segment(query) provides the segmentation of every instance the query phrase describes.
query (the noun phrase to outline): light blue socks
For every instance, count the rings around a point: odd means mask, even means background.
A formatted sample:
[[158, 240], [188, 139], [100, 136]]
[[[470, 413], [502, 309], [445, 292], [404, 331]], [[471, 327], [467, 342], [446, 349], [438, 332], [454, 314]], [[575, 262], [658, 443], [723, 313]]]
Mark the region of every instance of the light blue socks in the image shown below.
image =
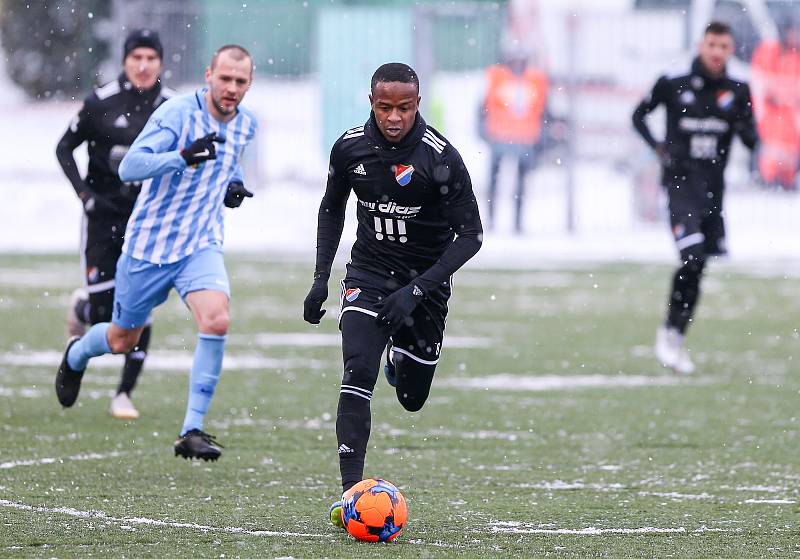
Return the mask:
[[108, 343], [107, 332], [111, 323], [99, 323], [92, 326], [81, 339], [76, 342], [70, 349], [67, 357], [67, 361], [71, 369], [77, 372], [83, 371], [86, 367], [90, 358], [101, 355], [111, 353], [111, 349]]
[[193, 428], [202, 430], [204, 418], [207, 412], [215, 390], [221, 371], [226, 337], [200, 333], [198, 337], [198, 342], [194, 355], [190, 378], [188, 402], [183, 426], [180, 433], [182, 435]]

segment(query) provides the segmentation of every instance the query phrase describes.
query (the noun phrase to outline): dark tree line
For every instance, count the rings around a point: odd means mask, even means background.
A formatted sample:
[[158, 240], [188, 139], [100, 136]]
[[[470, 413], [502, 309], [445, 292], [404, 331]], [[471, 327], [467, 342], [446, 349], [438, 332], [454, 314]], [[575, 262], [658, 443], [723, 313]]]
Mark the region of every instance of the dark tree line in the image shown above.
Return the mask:
[[56, 97], [79, 97], [90, 91], [96, 80], [97, 64], [108, 56], [108, 39], [100, 36], [104, 22], [108, 22], [112, 3], [104, 0], [0, 0], [0, 34], [4, 56], [7, 60], [6, 69], [12, 79], [30, 96], [37, 99]]

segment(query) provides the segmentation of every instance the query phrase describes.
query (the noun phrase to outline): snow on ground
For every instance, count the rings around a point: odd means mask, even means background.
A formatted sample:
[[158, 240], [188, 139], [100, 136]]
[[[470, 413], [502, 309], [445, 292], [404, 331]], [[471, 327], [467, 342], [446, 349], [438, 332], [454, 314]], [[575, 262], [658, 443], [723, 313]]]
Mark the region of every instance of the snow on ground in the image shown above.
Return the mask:
[[[485, 235], [484, 247], [475, 260], [477, 266], [524, 268], [538, 267], [548, 262], [622, 261], [673, 262], [676, 254], [667, 227], [661, 223], [641, 223], [634, 215], [633, 182], [629, 174], [616, 169], [611, 162], [580, 162], [576, 169], [576, 233], [566, 234], [565, 172], [557, 161], [550, 161], [529, 177], [524, 237], [511, 235], [511, 216], [510, 169], [503, 168], [497, 229]], [[311, 80], [258, 84], [245, 102], [259, 115], [263, 130], [246, 170], [248, 184], [257, 195], [229, 215], [226, 227], [226, 245], [229, 250], [284, 253], [305, 261], [313, 261], [317, 210], [327, 172], [327, 155], [319, 151], [319, 90]], [[6, 234], [0, 237], [0, 252], [78, 252], [81, 210], [74, 193], [59, 169], [54, 152], [56, 142], [79, 107], [78, 102], [54, 102], [34, 104], [12, 97], [0, 104], [0, 117], [5, 133], [0, 136], [0, 196], [7, 202], [0, 207], [0, 221]], [[730, 262], [741, 264], [754, 262], [795, 268], [800, 256], [797, 241], [800, 230], [800, 196], [733, 188], [727, 199]], [[444, 118], [444, 133], [460, 150], [471, 171], [478, 199], [485, 200], [488, 159], [485, 146], [475, 137], [474, 104], [480, 93], [474, 76], [451, 76], [441, 82], [451, 89], [463, 82], [465, 95], [449, 97]], [[344, 260], [355, 233], [352, 201], [340, 255]], [[79, 163], [85, 164], [85, 155], [78, 149]]]

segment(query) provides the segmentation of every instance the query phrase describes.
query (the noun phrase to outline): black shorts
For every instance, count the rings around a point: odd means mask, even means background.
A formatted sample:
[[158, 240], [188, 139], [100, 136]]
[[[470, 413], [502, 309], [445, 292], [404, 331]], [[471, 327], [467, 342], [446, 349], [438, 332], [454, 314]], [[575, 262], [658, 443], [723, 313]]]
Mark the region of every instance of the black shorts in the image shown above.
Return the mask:
[[[412, 313], [413, 324], [403, 326], [391, 336], [393, 351], [403, 354], [420, 363], [428, 365], [437, 365], [440, 356], [447, 314], [446, 300], [443, 301], [425, 298]], [[377, 318], [376, 303], [391, 294], [391, 290], [346, 277], [341, 283], [340, 306], [340, 321], [346, 312], [359, 312]]]
[[121, 254], [124, 238], [126, 223], [125, 221], [91, 218], [84, 217], [84, 228], [82, 240], [82, 261], [85, 273], [85, 287], [90, 295], [105, 292], [114, 289], [116, 265]]
[[727, 254], [725, 235], [725, 225], [722, 210], [722, 204], [724, 185], [721, 174], [691, 171], [683, 175], [669, 178], [666, 185], [669, 201], [670, 225], [678, 250], [682, 252], [701, 245], [704, 255], [710, 256]]

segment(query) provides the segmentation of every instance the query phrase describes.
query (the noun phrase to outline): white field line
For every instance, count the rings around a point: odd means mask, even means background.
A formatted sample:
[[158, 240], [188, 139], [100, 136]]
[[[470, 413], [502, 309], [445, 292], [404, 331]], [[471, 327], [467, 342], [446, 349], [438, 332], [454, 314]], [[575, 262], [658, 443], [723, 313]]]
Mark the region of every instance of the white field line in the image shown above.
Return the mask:
[[789, 490], [788, 488], [783, 486], [756, 485], [750, 486], [734, 486], [724, 485], [719, 488], [724, 489], [746, 492], [754, 492], [777, 493], [783, 493]]
[[798, 501], [789, 499], [746, 499], [743, 503], [752, 504], [794, 504]]
[[727, 532], [732, 530], [701, 527], [690, 531], [684, 527], [670, 528], [647, 527], [635, 528], [602, 528], [590, 527], [578, 529], [554, 528], [539, 527], [518, 522], [495, 522], [489, 525], [491, 532], [498, 533], [527, 534], [592, 536], [609, 535], [659, 534], [675, 534], [721, 532]]
[[566, 390], [588, 388], [626, 388], [690, 385], [712, 382], [712, 378], [702, 377], [681, 377], [665, 375], [661, 376], [626, 375], [548, 375], [534, 376], [503, 374], [478, 377], [452, 377], [444, 378], [437, 384], [455, 388], [478, 390], [498, 390], [533, 391]]
[[177, 522], [139, 517], [123, 518], [111, 516], [101, 511], [94, 510], [86, 511], [76, 509], [69, 507], [41, 507], [0, 499], [0, 506], [18, 510], [48, 514], [58, 514], [87, 519], [96, 519], [120, 525], [120, 529], [129, 529], [131, 525], [141, 525], [196, 530], [207, 532], [218, 532], [270, 537], [288, 537], [317, 538], [326, 537], [326, 534], [318, 534], [282, 531], [252, 530], [236, 527], [221, 527], [182, 522]]
[[604, 484], [578, 482], [567, 482], [560, 480], [556, 480], [551, 482], [546, 481], [535, 483], [522, 483], [513, 485], [515, 488], [528, 489], [553, 490], [579, 490], [586, 489], [598, 491], [617, 491], [625, 489], [626, 486], [618, 483]]
[[705, 492], [698, 494], [688, 494], [677, 492], [663, 492], [641, 491], [636, 494], [643, 497], [657, 497], [664, 498], [676, 501], [693, 500], [705, 500], [714, 498], [713, 496]]
[[[603, 492], [622, 491], [629, 487], [618, 483], [603, 484], [595, 483], [587, 483], [580, 481], [568, 482], [560, 480], [514, 484], [513, 488], [524, 489], [535, 489], [548, 491], [567, 490], [587, 490]], [[635, 493], [640, 497], [654, 497], [678, 501], [689, 501], [719, 499], [721, 498], [705, 492], [692, 494], [677, 492], [669, 492], [647, 491], [642, 490]], [[748, 499], [741, 502], [749, 504], [795, 504], [796, 500], [776, 498], [777, 499]], [[748, 490], [753, 488], [743, 488]]]
[[47, 458], [23, 460], [17, 460], [0, 463], [0, 469], [9, 469], [17, 467], [43, 465], [58, 463], [62, 463], [68, 461], [103, 460], [109, 458], [114, 458], [129, 454], [125, 451], [121, 452], [115, 451], [108, 453], [87, 453], [61, 458]]
[[[319, 360], [292, 358], [271, 358], [259, 353], [239, 353], [234, 355], [229, 354], [224, 357], [223, 367], [227, 369], [253, 369], [257, 370], [270, 369], [295, 369], [299, 368], [322, 369], [327, 369], [331, 368], [330, 364]], [[54, 371], [63, 356], [63, 351], [33, 351], [24, 353], [14, 352], [0, 353], [0, 366], [16, 366], [51, 367]], [[187, 371], [191, 368], [193, 356], [192, 350], [161, 350], [148, 353], [147, 360], [147, 367], [161, 370]], [[111, 368], [120, 368], [122, 356], [107, 355], [95, 358], [91, 362], [90, 367]]]
[[[262, 333], [236, 334], [228, 336], [229, 341], [235, 343], [246, 343], [266, 347], [276, 346], [289, 347], [341, 347], [341, 335], [337, 334], [305, 333], [301, 332], [295, 333]], [[455, 348], [462, 349], [491, 347], [492, 339], [481, 337], [455, 336], [445, 336], [444, 348]]]

